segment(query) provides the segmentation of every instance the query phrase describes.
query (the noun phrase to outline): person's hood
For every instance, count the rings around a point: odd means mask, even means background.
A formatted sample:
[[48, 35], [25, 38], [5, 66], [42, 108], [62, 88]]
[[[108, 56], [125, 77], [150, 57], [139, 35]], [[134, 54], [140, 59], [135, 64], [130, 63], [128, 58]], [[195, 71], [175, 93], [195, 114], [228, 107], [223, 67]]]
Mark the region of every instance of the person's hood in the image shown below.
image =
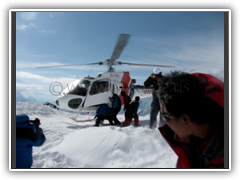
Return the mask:
[[18, 114], [20, 115], [16, 115], [16, 127], [19, 128], [24, 128], [35, 129], [35, 124], [32, 124], [27, 121], [29, 121], [29, 117], [25, 114]]
[[25, 114], [19, 114], [21, 115], [16, 115], [16, 121], [17, 125], [18, 123], [22, 123], [28, 121], [29, 121], [29, 117]]

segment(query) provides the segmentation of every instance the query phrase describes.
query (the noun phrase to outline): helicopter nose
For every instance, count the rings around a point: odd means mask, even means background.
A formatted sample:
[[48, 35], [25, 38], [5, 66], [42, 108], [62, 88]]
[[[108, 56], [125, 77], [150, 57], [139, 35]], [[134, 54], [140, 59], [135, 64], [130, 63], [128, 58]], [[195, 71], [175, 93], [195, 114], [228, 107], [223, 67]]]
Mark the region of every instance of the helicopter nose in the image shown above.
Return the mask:
[[59, 106], [60, 106], [59, 103], [58, 99], [57, 101], [56, 99], [56, 105]]

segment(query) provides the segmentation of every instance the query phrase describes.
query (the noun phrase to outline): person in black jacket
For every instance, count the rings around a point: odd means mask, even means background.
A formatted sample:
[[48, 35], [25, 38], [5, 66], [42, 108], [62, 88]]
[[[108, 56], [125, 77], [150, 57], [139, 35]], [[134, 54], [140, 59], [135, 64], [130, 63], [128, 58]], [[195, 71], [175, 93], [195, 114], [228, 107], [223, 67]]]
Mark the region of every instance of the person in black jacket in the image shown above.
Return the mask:
[[[156, 124], [157, 116], [160, 111], [160, 106], [158, 98], [156, 94], [156, 90], [159, 88], [157, 84], [158, 84], [158, 82], [163, 76], [162, 77], [162, 72], [160, 68], [155, 68], [153, 71], [153, 72], [144, 83], [144, 86], [149, 87], [153, 86], [153, 91], [152, 96], [153, 98], [151, 103], [150, 118], [150, 123], [149, 128], [152, 129], [156, 128]], [[161, 112], [159, 115], [160, 123], [159, 121], [159, 126], [165, 125], [161, 119]]]
[[131, 102], [126, 110], [125, 117], [126, 120], [123, 122], [123, 126], [127, 126], [130, 125], [131, 122], [134, 117], [134, 124], [135, 128], [137, 126], [139, 126], [139, 120], [137, 112], [138, 110], [140, 97], [138, 96], [136, 96], [134, 101]]

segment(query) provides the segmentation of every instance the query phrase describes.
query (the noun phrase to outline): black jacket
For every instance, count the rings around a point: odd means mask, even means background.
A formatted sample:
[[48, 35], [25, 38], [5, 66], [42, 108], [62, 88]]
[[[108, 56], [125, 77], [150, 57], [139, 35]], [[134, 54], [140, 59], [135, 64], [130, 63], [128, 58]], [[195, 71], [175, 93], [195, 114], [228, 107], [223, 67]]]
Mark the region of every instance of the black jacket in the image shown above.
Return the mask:
[[126, 113], [127, 115], [132, 116], [134, 113], [136, 115], [138, 110], [139, 104], [139, 102], [134, 100], [134, 101], [131, 102], [128, 107]]
[[[151, 77], [150, 75], [147, 80], [144, 82], [144, 86], [146, 87], [150, 87], [153, 86], [153, 91], [152, 95], [153, 97], [153, 101], [158, 101], [158, 98], [156, 94], [156, 90], [159, 88], [158, 83], [156, 79]], [[163, 76], [160, 76], [161, 79]]]

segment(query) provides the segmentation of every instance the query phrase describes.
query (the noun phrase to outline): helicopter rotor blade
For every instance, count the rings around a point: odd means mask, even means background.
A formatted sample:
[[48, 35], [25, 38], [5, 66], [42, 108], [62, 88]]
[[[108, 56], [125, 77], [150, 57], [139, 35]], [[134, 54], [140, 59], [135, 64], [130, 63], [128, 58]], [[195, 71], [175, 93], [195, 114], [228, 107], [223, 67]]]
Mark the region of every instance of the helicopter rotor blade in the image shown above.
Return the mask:
[[115, 48], [113, 52], [110, 60], [111, 62], [119, 58], [124, 48], [127, 44], [131, 35], [127, 34], [120, 34], [118, 38], [118, 40], [116, 44]]
[[158, 65], [148, 64], [131, 63], [123, 62], [118, 62], [119, 65], [126, 64], [126, 65], [137, 66], [153, 66], [157, 67], [155, 66], [160, 67], [176, 67], [174, 66]]
[[99, 63], [95, 63], [81, 64], [77, 64], [67, 65], [63, 65], [49, 66], [45, 66], [35, 67], [38, 68], [46, 68], [59, 67], [73, 66], [86, 65], [101, 65], [104, 63], [102, 62], [97, 62]]

